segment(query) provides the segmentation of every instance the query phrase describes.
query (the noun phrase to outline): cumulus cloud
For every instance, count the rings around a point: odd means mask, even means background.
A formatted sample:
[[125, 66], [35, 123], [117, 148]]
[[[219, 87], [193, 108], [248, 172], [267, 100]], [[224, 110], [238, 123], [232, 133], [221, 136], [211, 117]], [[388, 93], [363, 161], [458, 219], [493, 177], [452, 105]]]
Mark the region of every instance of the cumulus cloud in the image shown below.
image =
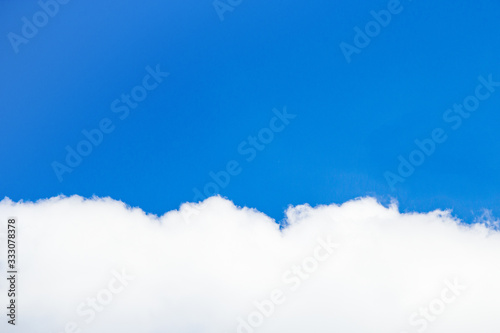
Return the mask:
[[[1, 330], [27, 333], [48, 332], [241, 332], [382, 332], [386, 333], [419, 332], [500, 332], [500, 286], [500, 233], [485, 219], [471, 225], [464, 224], [445, 211], [400, 214], [396, 205], [385, 207], [372, 198], [363, 198], [336, 205], [312, 207], [304, 205], [289, 208], [286, 213], [288, 225], [282, 229], [269, 217], [253, 209], [236, 207], [231, 201], [213, 196], [198, 204], [186, 204], [159, 217], [108, 198], [85, 199], [78, 196], [53, 198], [36, 202], [13, 202], [7, 198], [0, 202], [0, 225], [1, 271], [6, 271], [6, 226], [8, 217], [16, 217], [18, 232], [18, 314], [16, 327], [7, 324], [6, 309], [3, 305]], [[2, 303], [7, 304], [8, 281], [2, 278], [0, 288]], [[197, 212], [185, 219], [188, 210]]]

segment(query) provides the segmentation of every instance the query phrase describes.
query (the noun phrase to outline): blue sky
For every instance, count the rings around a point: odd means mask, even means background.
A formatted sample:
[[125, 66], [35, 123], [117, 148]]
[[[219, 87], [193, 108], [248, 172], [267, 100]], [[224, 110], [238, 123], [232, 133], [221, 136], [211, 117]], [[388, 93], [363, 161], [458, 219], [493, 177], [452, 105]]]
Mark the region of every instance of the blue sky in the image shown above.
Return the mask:
[[[500, 82], [499, 3], [495, 1], [457, 2], [402, 1], [397, 5], [390, 1], [296, 2], [233, 1], [221, 20], [211, 1], [175, 1], [83, 3], [70, 1], [44, 17], [38, 2], [0, 2], [1, 60], [0, 197], [7, 196], [14, 200], [35, 200], [57, 195], [108, 196], [159, 215], [195, 198], [194, 187], [201, 190], [232, 161], [234, 172], [227, 185], [218, 186], [218, 192], [238, 204], [254, 207], [280, 220], [287, 205], [340, 203], [359, 196], [371, 195], [386, 203], [392, 197], [398, 200], [402, 210], [452, 209], [456, 215], [470, 221], [485, 207], [498, 214], [500, 175], [500, 135], [497, 130], [500, 117], [500, 88], [482, 86], [480, 104], [453, 129], [458, 113], [445, 113], [474, 94], [482, 79]], [[67, 146], [75, 150], [85, 137], [82, 131], [97, 129], [103, 120], [113, 131], [104, 134], [100, 143], [60, 180], [54, 170], [54, 162], [65, 164]], [[414, 140], [428, 140], [437, 128], [447, 137], [424, 156], [424, 161], [403, 181], [390, 186], [385, 176], [388, 171], [398, 176], [399, 155], [406, 159], [418, 148]], [[397, 7], [389, 22], [372, 33], [368, 44], [346, 59], [340, 46], [343, 42], [354, 46], [357, 26], [363, 31], [376, 13]], [[158, 68], [165, 77], [145, 79], [149, 86], [156, 85], [122, 120], [110, 105], [143, 84], [145, 77]], [[12, 42], [12, 33], [23, 39], [23, 25], [33, 24], [34, 14], [41, 26], [21, 43]], [[274, 117], [285, 109], [293, 117], [276, 132], [269, 127]], [[258, 142], [252, 155], [249, 136], [260, 135], [273, 135], [268, 143]]]

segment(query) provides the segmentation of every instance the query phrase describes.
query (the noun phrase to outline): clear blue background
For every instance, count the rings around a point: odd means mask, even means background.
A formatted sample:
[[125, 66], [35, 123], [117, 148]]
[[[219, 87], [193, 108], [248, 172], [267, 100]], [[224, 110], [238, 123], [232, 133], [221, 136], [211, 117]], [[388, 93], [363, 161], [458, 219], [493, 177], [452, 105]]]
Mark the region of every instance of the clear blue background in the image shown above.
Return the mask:
[[[201, 188], [210, 181], [209, 172], [222, 170], [230, 159], [240, 160], [243, 171], [219, 192], [239, 205], [254, 207], [280, 220], [287, 205], [340, 203], [359, 196], [372, 195], [385, 202], [394, 196], [404, 210], [453, 209], [456, 215], [470, 221], [485, 207], [497, 213], [500, 206], [500, 133], [500, 89], [454, 132], [441, 118], [445, 110], [474, 92], [478, 76], [490, 74], [500, 82], [500, 3], [496, 1], [402, 1], [403, 10], [348, 65], [338, 45], [342, 42], [353, 43], [355, 25], [362, 27], [372, 19], [369, 11], [387, 9], [387, 1], [244, 1], [220, 21], [211, 1], [176, 1], [117, 1], [95, 2], [70, 1], [16, 54], [6, 36], [10, 32], [20, 34], [23, 15], [29, 18], [40, 9], [36, 2], [0, 1], [0, 116], [0, 196], [18, 200], [36, 200], [57, 195], [110, 196], [159, 215], [193, 199], [193, 187]], [[405, 182], [392, 191], [383, 177], [385, 170], [396, 171], [398, 155], [407, 156], [415, 147], [413, 140], [426, 138], [435, 127], [444, 127], [450, 137]], [[95, 128], [103, 117], [112, 119], [117, 128], [79, 166], [59, 183], [50, 163], [66, 159], [65, 145], [75, 146], [83, 138], [81, 130]], [[171, 75], [122, 121], [109, 109], [112, 101], [141, 82], [146, 66], [158, 65]], [[298, 117], [249, 163], [236, 151], [239, 143], [268, 125], [273, 109], [285, 107]]]

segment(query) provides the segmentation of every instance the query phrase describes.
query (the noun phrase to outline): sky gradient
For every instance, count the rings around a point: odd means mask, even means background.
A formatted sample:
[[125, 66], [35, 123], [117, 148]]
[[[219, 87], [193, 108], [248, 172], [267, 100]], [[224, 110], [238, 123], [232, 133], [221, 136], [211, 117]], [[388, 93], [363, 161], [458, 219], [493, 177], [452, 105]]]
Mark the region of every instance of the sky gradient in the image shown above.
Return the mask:
[[[197, 200], [196, 191], [208, 188], [208, 194], [216, 192], [242, 206], [253, 207], [280, 221], [288, 205], [341, 203], [360, 196], [374, 196], [384, 203], [396, 198], [402, 211], [445, 209], [470, 222], [486, 208], [499, 215], [500, 121], [500, 68], [499, 3], [495, 1], [457, 2], [400, 1], [282, 2], [232, 0], [215, 7], [211, 1], [127, 2], [87, 3], [72, 1], [48, 8], [46, 16], [35, 14], [42, 10], [39, 2], [1, 2], [0, 105], [0, 157], [0, 196], [17, 200], [35, 200], [59, 195], [108, 196], [157, 215], [179, 207], [182, 202]], [[413, 158], [425, 157], [406, 178], [399, 173], [400, 155], [406, 161], [419, 146], [414, 142], [428, 142], [436, 128], [445, 137], [424, 155], [415, 152]], [[67, 161], [68, 148], [77, 151], [79, 147], [93, 150], [69, 167]], [[454, 112], [454, 104], [471, 103], [478, 99], [473, 112]], [[405, 180], [392, 185], [385, 179], [389, 171]], [[352, 45], [357, 51], [346, 58], [341, 43]], [[58, 177], [54, 162], [72, 169]], [[85, 146], [86, 134], [93, 133], [97, 145]], [[379, 30], [364, 30], [377, 18]], [[35, 32], [28, 27], [39, 19]]]

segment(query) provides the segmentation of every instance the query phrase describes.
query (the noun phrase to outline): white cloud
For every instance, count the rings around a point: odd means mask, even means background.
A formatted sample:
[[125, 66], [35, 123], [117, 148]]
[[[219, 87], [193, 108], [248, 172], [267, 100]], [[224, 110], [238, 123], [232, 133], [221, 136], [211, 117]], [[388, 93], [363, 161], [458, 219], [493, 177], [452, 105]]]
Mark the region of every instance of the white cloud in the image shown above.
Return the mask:
[[[290, 208], [287, 212], [289, 226], [282, 231], [271, 218], [255, 210], [236, 207], [229, 201], [215, 196], [196, 206], [198, 213], [185, 222], [181, 212], [187, 205], [158, 217], [108, 198], [85, 199], [75, 196], [67, 198], [59, 197], [41, 201], [15, 203], [6, 198], [0, 202], [0, 269], [4, 273], [6, 262], [6, 232], [7, 217], [17, 217], [19, 273], [18, 324], [14, 329], [6, 324], [6, 309], [3, 305], [1, 330], [27, 333], [50, 332], [65, 332], [65, 326], [73, 321], [81, 332], [237, 332], [241, 318], [240, 332], [423, 332], [500, 332], [500, 286], [500, 233], [482, 224], [464, 225], [445, 212], [400, 214], [395, 205], [387, 208], [368, 197], [339, 205], [312, 207], [305, 205]], [[2, 303], [7, 304], [7, 283], [2, 277], [0, 287]], [[123, 271], [132, 277], [123, 284], [115, 277]], [[91, 309], [92, 297], [108, 303], [102, 305], [97, 301], [100, 311]], [[339, 246], [328, 253], [324, 243], [335, 242]], [[274, 294], [282, 292], [279, 304], [270, 305]]]

